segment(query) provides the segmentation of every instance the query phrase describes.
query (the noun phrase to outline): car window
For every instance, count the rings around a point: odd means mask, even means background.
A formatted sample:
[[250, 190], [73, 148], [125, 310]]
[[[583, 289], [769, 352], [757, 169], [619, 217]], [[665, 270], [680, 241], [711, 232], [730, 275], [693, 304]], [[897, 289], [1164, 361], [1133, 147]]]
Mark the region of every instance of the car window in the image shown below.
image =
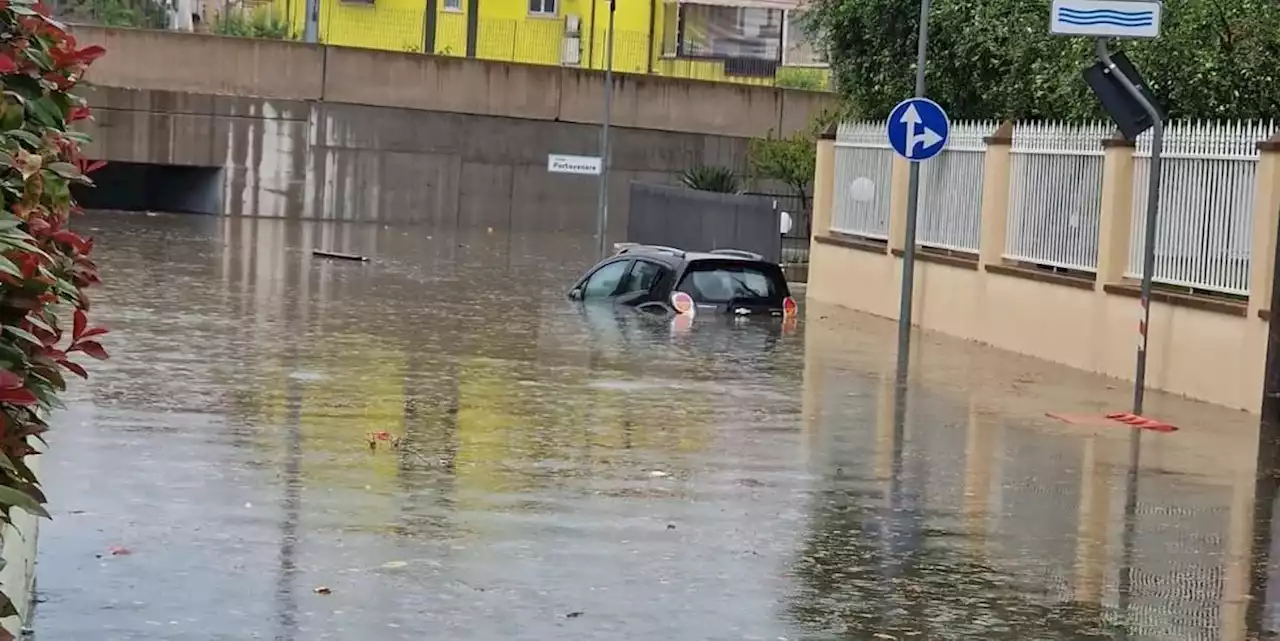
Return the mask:
[[780, 281], [781, 275], [774, 269], [763, 265], [748, 263], [694, 263], [683, 277], [677, 289], [689, 294], [698, 303], [725, 303], [735, 300], [774, 300], [780, 298], [783, 287]]
[[619, 261], [602, 266], [588, 278], [582, 290], [582, 300], [601, 299], [613, 296], [620, 282], [627, 271], [630, 261]]
[[664, 270], [661, 265], [645, 260], [635, 260], [620, 293], [625, 294], [651, 291], [660, 278]]

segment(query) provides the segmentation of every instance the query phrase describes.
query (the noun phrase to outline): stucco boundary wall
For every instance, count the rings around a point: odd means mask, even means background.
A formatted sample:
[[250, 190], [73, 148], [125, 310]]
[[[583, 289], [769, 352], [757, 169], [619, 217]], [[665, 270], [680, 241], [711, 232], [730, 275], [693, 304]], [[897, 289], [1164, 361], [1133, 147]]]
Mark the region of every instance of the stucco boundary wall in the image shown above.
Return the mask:
[[[1095, 274], [1058, 273], [1006, 260], [1003, 255], [1009, 208], [1012, 124], [1007, 122], [986, 139], [979, 251], [971, 254], [922, 248], [917, 253], [913, 320], [919, 327], [1128, 381], [1134, 381], [1140, 310], [1137, 281], [1125, 277], [1133, 215], [1134, 146], [1116, 137], [1103, 141], [1104, 153], [1097, 269]], [[1149, 387], [1253, 413], [1260, 409], [1280, 193], [1280, 144], [1274, 139], [1260, 143], [1255, 183], [1249, 297], [1234, 298], [1174, 292], [1158, 286], [1151, 310], [1147, 382]], [[894, 158], [888, 241], [831, 232], [835, 179], [835, 131], [819, 140], [815, 181], [813, 236], [807, 297], [888, 318], [898, 318], [909, 164]]]
[[[108, 51], [87, 73], [88, 82], [106, 87], [407, 108], [422, 110], [589, 124], [602, 122], [604, 72], [563, 67], [507, 63], [463, 58], [168, 31], [127, 29], [74, 25], [71, 29], [80, 45], [100, 44]], [[831, 94], [766, 87], [615, 73], [612, 124], [622, 127], [743, 137], [762, 136], [771, 131], [787, 134], [808, 127], [814, 117], [835, 101]]]

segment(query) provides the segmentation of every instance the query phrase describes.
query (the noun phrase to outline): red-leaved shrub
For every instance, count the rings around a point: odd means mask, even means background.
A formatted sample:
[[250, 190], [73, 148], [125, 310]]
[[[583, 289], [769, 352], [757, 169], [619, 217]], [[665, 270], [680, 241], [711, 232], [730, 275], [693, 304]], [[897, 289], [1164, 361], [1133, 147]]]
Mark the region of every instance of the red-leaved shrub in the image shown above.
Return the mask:
[[[83, 99], [71, 93], [91, 62], [105, 53], [101, 46], [80, 47], [64, 26], [51, 19], [45, 6], [28, 0], [0, 0], [0, 198], [4, 201], [0, 211], [0, 521], [9, 522], [11, 507], [46, 517], [45, 498], [25, 458], [36, 453], [32, 443], [48, 429], [45, 419], [66, 387], [64, 371], [85, 378], [85, 368], [70, 359], [77, 353], [101, 360], [108, 356], [100, 341], [106, 330], [89, 324], [90, 303], [83, 290], [99, 282], [97, 268], [90, 256], [94, 243], [69, 229], [69, 218], [80, 210], [70, 192], [73, 184], [91, 185], [86, 175], [102, 164], [82, 157], [81, 145], [89, 141], [84, 135], [68, 130], [71, 123], [91, 117]], [[16, 614], [10, 598], [0, 595], [0, 617]], [[0, 641], [11, 639], [10, 633], [0, 630]]]

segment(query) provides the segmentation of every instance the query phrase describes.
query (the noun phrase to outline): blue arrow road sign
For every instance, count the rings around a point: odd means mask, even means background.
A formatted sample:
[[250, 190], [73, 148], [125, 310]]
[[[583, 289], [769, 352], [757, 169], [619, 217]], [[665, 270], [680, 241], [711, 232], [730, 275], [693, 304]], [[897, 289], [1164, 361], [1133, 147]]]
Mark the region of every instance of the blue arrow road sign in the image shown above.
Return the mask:
[[910, 161], [917, 162], [928, 160], [941, 153], [949, 137], [950, 123], [945, 111], [936, 103], [925, 98], [911, 98], [900, 103], [891, 113], [887, 123], [887, 135], [891, 146], [897, 154]]

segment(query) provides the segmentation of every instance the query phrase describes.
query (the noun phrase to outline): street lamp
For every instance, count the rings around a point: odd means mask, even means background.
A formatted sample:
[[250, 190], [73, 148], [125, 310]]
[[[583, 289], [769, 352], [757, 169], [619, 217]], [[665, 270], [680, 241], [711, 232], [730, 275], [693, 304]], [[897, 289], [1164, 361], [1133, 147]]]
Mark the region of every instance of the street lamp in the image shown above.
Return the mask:
[[598, 254], [602, 258], [608, 254], [606, 241], [608, 218], [608, 176], [609, 166], [611, 109], [612, 97], [612, 74], [614, 43], [614, 22], [616, 7], [616, 0], [609, 0], [609, 14], [606, 41], [604, 98], [604, 111], [600, 139], [600, 163], [597, 230]]

